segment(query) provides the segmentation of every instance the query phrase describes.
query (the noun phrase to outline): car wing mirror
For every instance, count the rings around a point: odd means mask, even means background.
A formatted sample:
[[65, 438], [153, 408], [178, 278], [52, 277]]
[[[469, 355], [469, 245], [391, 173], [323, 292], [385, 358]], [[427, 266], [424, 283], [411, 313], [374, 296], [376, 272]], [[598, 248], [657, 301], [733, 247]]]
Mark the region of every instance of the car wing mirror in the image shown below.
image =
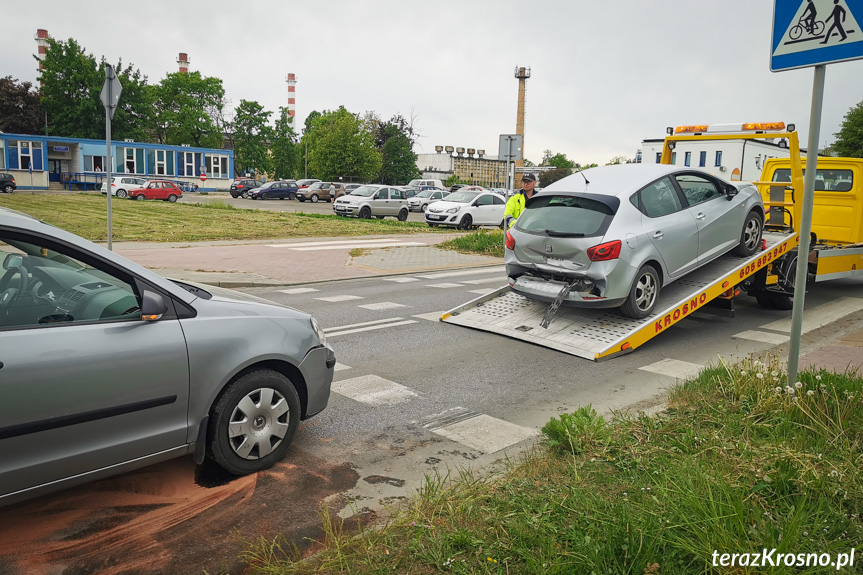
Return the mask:
[[168, 309], [167, 303], [161, 294], [147, 290], [142, 293], [141, 315], [141, 319], [145, 321], [155, 321], [161, 318]]
[[728, 200], [730, 201], [739, 193], [738, 189], [732, 186], [728, 186], [726, 189], [726, 195]]

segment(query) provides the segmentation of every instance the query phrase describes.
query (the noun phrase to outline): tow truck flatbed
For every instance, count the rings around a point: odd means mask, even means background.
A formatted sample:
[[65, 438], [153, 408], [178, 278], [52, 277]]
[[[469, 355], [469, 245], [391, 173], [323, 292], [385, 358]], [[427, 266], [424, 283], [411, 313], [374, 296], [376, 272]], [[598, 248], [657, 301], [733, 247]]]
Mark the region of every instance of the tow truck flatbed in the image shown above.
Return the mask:
[[733, 293], [734, 288], [758, 271], [797, 246], [798, 237], [796, 233], [764, 233], [766, 248], [749, 257], [726, 255], [688, 274], [663, 289], [655, 309], [660, 311], [642, 319], [623, 317], [617, 309], [593, 309], [562, 307], [546, 330], [539, 325], [550, 304], [529, 299], [516, 293], [507, 285], [444, 313], [441, 317], [441, 321], [510, 337], [591, 360], [601, 360], [629, 352], [724, 294]]

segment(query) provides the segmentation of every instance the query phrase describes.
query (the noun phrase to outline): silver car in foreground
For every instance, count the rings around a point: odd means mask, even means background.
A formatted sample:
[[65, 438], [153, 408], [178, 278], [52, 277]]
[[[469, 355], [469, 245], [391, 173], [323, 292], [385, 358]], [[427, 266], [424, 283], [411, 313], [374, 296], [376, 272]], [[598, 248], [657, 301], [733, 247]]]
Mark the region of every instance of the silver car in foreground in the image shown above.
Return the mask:
[[619, 307], [624, 315], [638, 319], [653, 313], [661, 288], [697, 268], [730, 251], [742, 256], [752, 255], [760, 248], [764, 216], [763, 202], [756, 187], [746, 182], [726, 182], [700, 170], [664, 165], [630, 164], [595, 168], [563, 178], [526, 202], [526, 208], [506, 235], [505, 264], [512, 290], [533, 299], [552, 302], [568, 284], [572, 288], [562, 303], [569, 306], [601, 308]]
[[310, 315], [235, 291], [170, 281], [91, 242], [20, 213], [0, 208], [0, 487], [0, 506], [179, 456], [190, 455], [200, 464], [207, 456], [230, 473], [239, 475], [266, 469], [283, 457], [300, 423], [327, 407], [336, 358], [317, 322]]

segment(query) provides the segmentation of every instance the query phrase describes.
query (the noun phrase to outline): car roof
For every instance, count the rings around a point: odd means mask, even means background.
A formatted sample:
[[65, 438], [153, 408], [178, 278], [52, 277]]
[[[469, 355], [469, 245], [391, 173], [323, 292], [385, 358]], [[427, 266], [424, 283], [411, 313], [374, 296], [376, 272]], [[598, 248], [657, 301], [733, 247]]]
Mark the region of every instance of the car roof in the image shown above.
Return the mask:
[[618, 164], [592, 168], [568, 176], [544, 188], [541, 193], [569, 191], [578, 192], [585, 192], [613, 196], [621, 196], [628, 195], [655, 180], [669, 174], [687, 172], [706, 176], [714, 179], [717, 177], [702, 170], [695, 168], [661, 164]]

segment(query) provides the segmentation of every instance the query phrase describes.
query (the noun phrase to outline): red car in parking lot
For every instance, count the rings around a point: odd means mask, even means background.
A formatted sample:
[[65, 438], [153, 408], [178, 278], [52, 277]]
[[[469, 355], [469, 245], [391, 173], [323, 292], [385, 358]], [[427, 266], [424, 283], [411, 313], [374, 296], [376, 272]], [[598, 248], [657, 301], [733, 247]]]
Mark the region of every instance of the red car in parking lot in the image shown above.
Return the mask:
[[182, 197], [182, 191], [175, 183], [165, 180], [151, 180], [146, 187], [129, 190], [128, 197], [135, 200], [139, 200], [152, 199], [176, 202], [179, 197]]

